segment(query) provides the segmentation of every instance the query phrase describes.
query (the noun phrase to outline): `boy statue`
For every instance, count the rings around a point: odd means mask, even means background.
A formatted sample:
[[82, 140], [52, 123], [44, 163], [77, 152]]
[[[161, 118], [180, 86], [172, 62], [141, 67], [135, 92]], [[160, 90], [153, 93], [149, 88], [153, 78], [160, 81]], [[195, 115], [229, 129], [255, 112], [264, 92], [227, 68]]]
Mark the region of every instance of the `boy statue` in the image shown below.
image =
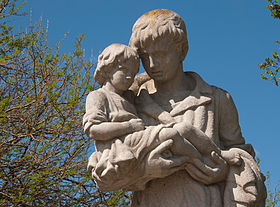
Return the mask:
[[[145, 127], [160, 126], [175, 127], [185, 139], [189, 141], [203, 157], [202, 162], [190, 162], [187, 153], [176, 154], [172, 148], [178, 144], [176, 139], [159, 140], [157, 144], [145, 151], [143, 158], [134, 160], [136, 164], [122, 173], [117, 171], [116, 175], [108, 177], [104, 174], [100, 176], [93, 176], [100, 188], [104, 186], [111, 186], [114, 191], [114, 183], [119, 183], [123, 180], [123, 185], [116, 188], [133, 190], [132, 207], [142, 206], [153, 206], [168, 207], [172, 206], [187, 207], [236, 207], [246, 206], [263, 207], [266, 196], [266, 190], [264, 184], [264, 179], [254, 159], [254, 150], [250, 144], [246, 144], [240, 129], [237, 110], [229, 93], [217, 87], [209, 85], [197, 74], [193, 72], [183, 72], [183, 63], [188, 51], [187, 33], [184, 21], [177, 13], [166, 9], [158, 9], [147, 13], [140, 17], [134, 24], [129, 44], [130, 47], [137, 51], [147, 74], [142, 74], [135, 78], [134, 84], [131, 88], [137, 96], [135, 102], [138, 117], [142, 120]], [[99, 160], [89, 158], [89, 168], [92, 173]], [[149, 147], [150, 134], [140, 138]], [[182, 129], [175, 126], [192, 126]], [[117, 139], [113, 142], [122, 142]], [[118, 169], [117, 165], [113, 168]]]

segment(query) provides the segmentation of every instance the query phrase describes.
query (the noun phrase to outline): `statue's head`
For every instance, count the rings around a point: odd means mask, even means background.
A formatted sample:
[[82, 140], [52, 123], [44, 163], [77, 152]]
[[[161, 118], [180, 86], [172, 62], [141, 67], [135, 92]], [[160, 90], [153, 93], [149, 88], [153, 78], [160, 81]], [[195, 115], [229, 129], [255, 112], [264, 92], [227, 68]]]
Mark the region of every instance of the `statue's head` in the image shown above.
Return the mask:
[[109, 79], [113, 72], [123, 68], [123, 66], [128, 67], [127, 70], [131, 70], [134, 76], [139, 70], [139, 63], [140, 65], [139, 57], [136, 51], [132, 48], [122, 44], [111, 44], [111, 45], [105, 48], [98, 58], [98, 63], [95, 72], [94, 77], [96, 82], [101, 86]]
[[178, 55], [180, 55], [180, 60], [183, 61], [188, 51], [188, 47], [187, 34], [185, 24], [181, 17], [176, 13], [170, 10], [166, 9], [158, 9], [146, 13], [139, 18], [136, 22], [133, 27], [129, 45], [134, 48], [136, 48], [141, 58], [141, 51], [145, 49], [149, 45], [153, 42], [164, 39], [168, 40], [169, 44], [175, 44], [178, 51]]

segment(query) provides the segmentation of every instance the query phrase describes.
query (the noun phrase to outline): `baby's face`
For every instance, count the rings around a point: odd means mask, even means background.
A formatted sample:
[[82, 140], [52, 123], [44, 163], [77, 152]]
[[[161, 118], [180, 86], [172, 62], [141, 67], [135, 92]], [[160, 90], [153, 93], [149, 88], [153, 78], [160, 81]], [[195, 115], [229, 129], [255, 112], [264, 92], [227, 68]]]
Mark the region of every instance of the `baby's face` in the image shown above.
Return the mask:
[[117, 64], [111, 73], [109, 78], [111, 83], [114, 87], [117, 90], [121, 92], [122, 91], [126, 91], [132, 84], [134, 80], [135, 75], [137, 74], [139, 69], [138, 68], [137, 62], [132, 58], [129, 59]]

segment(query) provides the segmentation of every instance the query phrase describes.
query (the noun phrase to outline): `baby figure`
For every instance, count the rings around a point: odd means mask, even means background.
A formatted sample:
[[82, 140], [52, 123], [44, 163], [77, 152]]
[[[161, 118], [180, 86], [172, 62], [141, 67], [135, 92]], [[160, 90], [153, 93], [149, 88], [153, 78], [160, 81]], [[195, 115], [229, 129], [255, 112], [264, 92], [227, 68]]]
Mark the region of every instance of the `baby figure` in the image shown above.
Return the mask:
[[[91, 172], [97, 184], [106, 178], [113, 179], [123, 173], [128, 174], [129, 170], [133, 168], [144, 159], [145, 155], [161, 143], [169, 139], [173, 139], [173, 144], [170, 148], [171, 155], [178, 155], [190, 157], [189, 162], [198, 165], [204, 165], [202, 156], [194, 144], [188, 141], [189, 136], [202, 148], [206, 146], [201, 144], [199, 138], [203, 140], [211, 148], [210, 151], [215, 151], [220, 154], [218, 147], [202, 133], [196, 130], [192, 127], [184, 123], [180, 123], [160, 124], [156, 126], [151, 126], [145, 127], [142, 120], [138, 117], [134, 102], [134, 96], [133, 92], [128, 90], [132, 84], [135, 76], [139, 70], [139, 56], [135, 50], [127, 46], [120, 44], [113, 44], [109, 46], [99, 55], [97, 67], [95, 73], [95, 79], [100, 85], [99, 89], [90, 93], [87, 98], [86, 103], [86, 113], [83, 119], [84, 130], [88, 137], [95, 140], [95, 152], [90, 156], [88, 168]], [[118, 182], [121, 187], [124, 181], [116, 179], [114, 186], [117, 190]], [[153, 108], [157, 111], [160, 106], [149, 102], [151, 108]], [[107, 186], [102, 186], [102, 190], [115, 190]]]

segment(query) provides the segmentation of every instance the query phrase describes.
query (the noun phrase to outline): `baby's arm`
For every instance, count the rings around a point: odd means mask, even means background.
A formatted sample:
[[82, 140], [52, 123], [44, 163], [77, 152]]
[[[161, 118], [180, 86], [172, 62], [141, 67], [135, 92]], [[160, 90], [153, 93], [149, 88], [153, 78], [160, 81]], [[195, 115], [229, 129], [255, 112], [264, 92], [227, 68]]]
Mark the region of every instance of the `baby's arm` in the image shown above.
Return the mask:
[[143, 123], [141, 119], [130, 119], [132, 120], [121, 122], [104, 122], [99, 124], [95, 124], [90, 127], [88, 131], [88, 134], [89, 138], [93, 138], [92, 139], [105, 141], [108, 140], [128, 134], [145, 129]]
[[185, 122], [181, 122], [174, 125], [173, 128], [175, 128], [179, 133], [179, 134], [193, 144], [198, 150], [200, 152], [203, 154], [207, 154], [208, 155], [213, 151], [218, 152], [216, 153], [221, 154], [221, 151], [219, 147], [203, 132], [190, 124], [186, 124]]
[[162, 107], [157, 104], [150, 96], [148, 92], [144, 89], [143, 88], [140, 92], [139, 96], [136, 99], [137, 109], [138, 111], [147, 115], [157, 120], [162, 124], [166, 124], [175, 123], [175, 121], [173, 117], [167, 112], [162, 109]]
[[193, 126], [189, 124], [183, 122], [174, 125], [173, 128], [175, 128], [181, 136], [188, 140], [199, 152], [205, 155], [210, 155], [214, 151], [219, 155], [223, 157], [229, 164], [233, 165], [238, 164], [236, 165], [240, 164], [240, 158], [230, 151], [225, 150], [221, 150], [205, 133]]
[[107, 114], [110, 109], [108, 105], [108, 100], [105, 94], [101, 90], [97, 90], [90, 93], [87, 98], [86, 103], [86, 113], [83, 118], [84, 131], [88, 136], [89, 138], [97, 140], [110, 140], [117, 137], [125, 135], [130, 133], [144, 129], [143, 123], [141, 119], [132, 119], [128, 121], [120, 122], [112, 122], [107, 118], [109, 114]]
[[[209, 139], [210, 138], [201, 131], [202, 130], [197, 129], [191, 125], [184, 122], [174, 124], [173, 128], [177, 130], [179, 134], [187, 140], [196, 148], [203, 154], [205, 154], [209, 155], [212, 151], [216, 151], [219, 154], [221, 154], [221, 151], [217, 145]], [[175, 119], [169, 113], [165, 111], [156, 103], [155, 103], [146, 90], [141, 90], [140, 94], [138, 98], [138, 102], [143, 104], [139, 104], [138, 110], [152, 117], [157, 120], [161, 123], [164, 124], [175, 123]], [[170, 133], [165, 133], [168, 134]]]
[[199, 151], [186, 139], [185, 139], [180, 135], [176, 129], [172, 128], [163, 128], [160, 132], [158, 137], [159, 137], [160, 144], [161, 143], [169, 139], [171, 139], [174, 141], [173, 144], [170, 149], [171, 149], [172, 153], [176, 155], [184, 155], [189, 157], [190, 159], [190, 161], [195, 159], [202, 160], [202, 157]]

